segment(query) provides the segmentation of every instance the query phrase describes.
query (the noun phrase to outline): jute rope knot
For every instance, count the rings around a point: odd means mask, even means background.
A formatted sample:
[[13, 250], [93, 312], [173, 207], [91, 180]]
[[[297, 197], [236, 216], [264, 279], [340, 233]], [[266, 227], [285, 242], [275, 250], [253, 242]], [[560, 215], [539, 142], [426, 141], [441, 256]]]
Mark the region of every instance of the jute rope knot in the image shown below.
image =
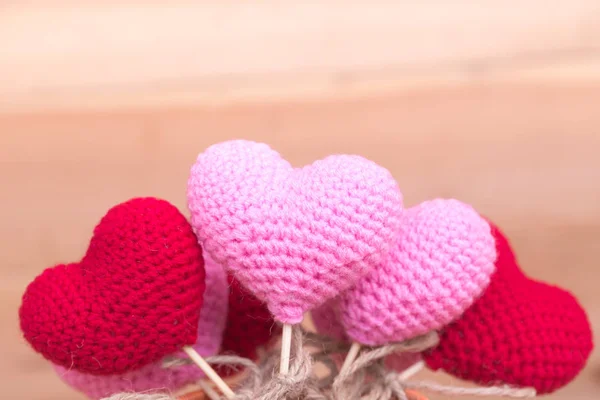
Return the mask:
[[[406, 400], [406, 395], [399, 381], [388, 376], [383, 365], [383, 359], [389, 355], [400, 352], [420, 352], [436, 345], [440, 341], [436, 332], [431, 333], [400, 343], [373, 348], [362, 352], [347, 371], [340, 373], [335, 379], [332, 386], [331, 392], [333, 400], [341, 400], [350, 398], [365, 400], [376, 399], [387, 400], [395, 398], [402, 400]], [[365, 385], [365, 375], [371, 377], [369, 384]]]
[[[439, 340], [437, 333], [433, 332], [404, 342], [378, 347], [364, 349], [346, 372], [340, 373], [331, 355], [346, 353], [351, 345], [347, 343], [340, 343], [313, 333], [304, 332], [296, 326], [293, 333], [291, 361], [289, 372], [285, 377], [279, 374], [279, 353], [276, 349], [258, 365], [251, 360], [235, 356], [222, 355], [206, 358], [210, 364], [244, 367], [246, 374], [236, 393], [235, 400], [408, 400], [407, 391], [412, 389], [425, 390], [447, 395], [466, 395], [483, 397], [492, 396], [501, 396], [515, 398], [535, 397], [535, 390], [529, 388], [517, 389], [505, 386], [501, 387], [469, 388], [442, 385], [425, 381], [411, 381], [395, 371], [388, 371], [384, 365], [384, 358], [392, 354], [402, 352], [421, 352], [436, 345]], [[102, 400], [176, 400], [170, 395], [147, 393], [121, 393]], [[329, 369], [329, 376], [319, 379], [315, 376], [313, 368], [316, 361], [324, 365]], [[167, 368], [190, 363], [189, 359], [170, 359], [162, 365]], [[201, 386], [211, 398], [217, 400], [222, 398], [203, 382]], [[315, 348], [316, 352], [310, 353], [305, 346]]]
[[293, 333], [291, 361], [289, 373], [284, 376], [278, 374], [278, 354], [276, 353], [267, 358], [265, 365], [261, 370], [255, 371], [250, 385], [243, 385], [236, 395], [236, 399], [243, 400], [272, 400], [287, 399], [310, 400], [324, 400], [326, 399], [322, 394], [317, 381], [313, 374], [313, 360], [311, 355], [304, 347], [303, 333], [300, 328], [295, 328]]

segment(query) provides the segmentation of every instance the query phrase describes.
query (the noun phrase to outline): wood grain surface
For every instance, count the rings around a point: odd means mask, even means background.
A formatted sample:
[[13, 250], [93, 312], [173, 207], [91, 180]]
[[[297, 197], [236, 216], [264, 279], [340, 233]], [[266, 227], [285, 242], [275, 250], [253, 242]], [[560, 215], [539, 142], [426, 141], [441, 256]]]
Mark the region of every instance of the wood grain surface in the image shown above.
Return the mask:
[[[25, 111], [36, 109], [94, 108], [145, 103], [162, 104], [169, 99], [193, 104], [230, 102], [241, 99], [313, 94], [325, 95], [333, 91], [362, 89], [390, 85], [414, 86], [449, 80], [461, 81], [485, 74], [502, 75], [566, 59], [588, 63], [600, 59], [600, 3], [596, 0], [423, 0], [419, 1], [359, 0], [329, 0], [319, 1], [271, 0], [248, 2], [232, 0], [174, 1], [140, 0], [113, 1], [33, 0], [0, 6], [0, 110]], [[589, 78], [590, 69], [586, 67], [570, 78]]]

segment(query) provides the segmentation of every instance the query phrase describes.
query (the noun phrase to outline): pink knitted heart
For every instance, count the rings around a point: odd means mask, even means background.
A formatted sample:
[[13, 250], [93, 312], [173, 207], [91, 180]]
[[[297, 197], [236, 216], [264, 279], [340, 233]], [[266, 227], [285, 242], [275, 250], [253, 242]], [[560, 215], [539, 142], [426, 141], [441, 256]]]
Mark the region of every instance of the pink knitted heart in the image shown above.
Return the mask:
[[300, 323], [305, 312], [333, 297], [353, 284], [373, 267], [381, 262], [397, 233], [402, 207], [402, 197], [395, 181], [387, 170], [361, 157], [345, 155], [331, 156], [300, 169], [294, 169], [277, 153], [264, 144], [238, 140], [213, 145], [200, 155], [192, 169], [188, 184], [188, 205], [192, 215], [192, 224], [201, 242], [212, 256], [232, 272], [241, 283], [267, 304], [276, 319], [289, 324]]
[[372, 271], [341, 296], [340, 307], [341, 318], [347, 334], [356, 342], [369, 345], [381, 345], [405, 340], [441, 328], [459, 317], [486, 288], [493, 272], [496, 255], [494, 239], [488, 223], [469, 206], [458, 201], [439, 199], [423, 203], [404, 212], [400, 234], [387, 262]]
[[[93, 375], [60, 366], [54, 365], [54, 369], [62, 380], [70, 386], [92, 399], [99, 399], [123, 392], [138, 392], [155, 391], [168, 393], [179, 389], [186, 385], [191, 384], [204, 377], [203, 372], [195, 365], [183, 365], [166, 368], [162, 360], [125, 373], [116, 375]], [[227, 317], [228, 301], [228, 288], [226, 275], [223, 268], [204, 254], [204, 263], [206, 274], [205, 282], [206, 286], [203, 306], [200, 312], [197, 341], [193, 346], [198, 353], [205, 357], [217, 354], [221, 345]], [[175, 355], [181, 358], [187, 358], [182, 352]]]

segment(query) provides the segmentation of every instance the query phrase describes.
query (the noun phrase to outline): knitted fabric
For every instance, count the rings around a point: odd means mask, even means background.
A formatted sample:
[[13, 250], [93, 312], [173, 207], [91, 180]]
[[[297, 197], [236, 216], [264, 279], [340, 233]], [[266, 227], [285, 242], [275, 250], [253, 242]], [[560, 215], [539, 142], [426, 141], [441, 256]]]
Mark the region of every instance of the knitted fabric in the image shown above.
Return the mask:
[[485, 289], [494, 270], [496, 251], [488, 223], [471, 207], [456, 200], [437, 199], [423, 203], [404, 212], [401, 229], [388, 259], [362, 279], [352, 288], [341, 295], [339, 304], [342, 322], [348, 335], [353, 341], [369, 345], [379, 345], [403, 341], [443, 327], [459, 317]]
[[281, 326], [275, 322], [265, 303], [259, 300], [247, 290], [231, 275], [228, 276], [229, 288], [229, 312], [223, 339], [222, 353], [227, 354], [232, 354], [255, 360], [258, 356], [257, 349], [268, 345], [271, 340], [279, 335], [281, 331]]
[[63, 264], [45, 270], [26, 289], [20, 310], [20, 324], [25, 338], [33, 348], [55, 364], [88, 373], [102, 375], [118, 374], [141, 367], [196, 341], [199, 315], [205, 286], [202, 251], [190, 226], [183, 215], [168, 202], [152, 198], [137, 198], [111, 208], [96, 227], [87, 252], [80, 263]]
[[442, 331], [439, 346], [424, 354], [427, 365], [434, 370], [442, 369], [456, 377], [486, 385], [503, 383], [521, 387], [534, 387], [539, 394], [551, 393], [570, 382], [584, 367], [593, 347], [591, 328], [585, 312], [572, 295], [561, 288], [530, 279], [521, 271], [508, 241], [498, 227], [493, 227], [498, 256], [497, 269], [486, 292], [460, 318]]
[[[141, 368], [123, 374], [102, 376], [87, 374], [74, 370], [69, 370], [63, 367], [55, 366], [56, 371], [62, 380], [72, 387], [93, 399], [99, 399], [123, 392], [145, 392], [149, 391], [170, 393], [204, 378], [203, 372], [194, 364], [165, 367], [163, 359]], [[209, 257], [205, 256], [206, 284], [206, 290], [204, 294], [204, 303], [200, 313], [197, 341], [193, 346], [198, 353], [205, 357], [212, 356], [218, 353], [221, 343], [227, 317], [228, 297], [228, 287], [225, 273], [222, 267], [216, 263]], [[172, 357], [186, 358], [182, 351]]]
[[213, 257], [235, 275], [237, 280], [267, 305], [276, 320], [294, 325], [302, 320], [303, 313], [323, 303], [349, 287], [382, 261], [397, 233], [402, 207], [402, 197], [395, 181], [387, 170], [361, 157], [345, 155], [331, 156], [300, 169], [294, 169], [277, 153], [264, 144], [239, 140], [213, 145], [200, 155], [191, 170], [187, 195], [194, 228], [201, 242]]
[[[259, 349], [266, 350], [281, 333], [281, 326], [275, 322], [265, 303], [259, 300], [246, 289], [230, 274], [228, 278], [229, 288], [229, 311], [223, 339], [222, 354], [239, 356], [256, 361], [259, 357]], [[224, 365], [215, 367], [221, 377], [226, 377], [236, 374], [240, 369]]]

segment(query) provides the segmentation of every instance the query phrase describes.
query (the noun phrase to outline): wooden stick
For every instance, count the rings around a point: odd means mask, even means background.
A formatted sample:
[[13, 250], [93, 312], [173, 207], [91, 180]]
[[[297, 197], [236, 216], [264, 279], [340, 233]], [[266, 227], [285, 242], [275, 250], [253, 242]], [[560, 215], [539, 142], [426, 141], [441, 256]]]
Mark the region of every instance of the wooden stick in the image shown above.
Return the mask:
[[220, 398], [219, 394], [213, 389], [211, 385], [206, 382], [202, 380], [198, 382], [198, 385], [202, 390], [207, 397], [211, 400], [219, 400]]
[[398, 376], [400, 380], [406, 380], [422, 370], [425, 365], [423, 360], [417, 362], [403, 371]]
[[185, 346], [183, 350], [190, 358], [205, 374], [219, 389], [228, 399], [232, 399], [235, 397], [235, 393], [232, 390], [214, 370], [195, 349], [189, 346]]
[[281, 351], [280, 368], [280, 375], [287, 375], [289, 371], [290, 357], [291, 351], [292, 329], [292, 325], [288, 324], [283, 324], [282, 337]]
[[350, 367], [360, 351], [361, 347], [361, 344], [357, 342], [353, 342], [349, 351], [340, 370], [340, 375], [346, 372]]

